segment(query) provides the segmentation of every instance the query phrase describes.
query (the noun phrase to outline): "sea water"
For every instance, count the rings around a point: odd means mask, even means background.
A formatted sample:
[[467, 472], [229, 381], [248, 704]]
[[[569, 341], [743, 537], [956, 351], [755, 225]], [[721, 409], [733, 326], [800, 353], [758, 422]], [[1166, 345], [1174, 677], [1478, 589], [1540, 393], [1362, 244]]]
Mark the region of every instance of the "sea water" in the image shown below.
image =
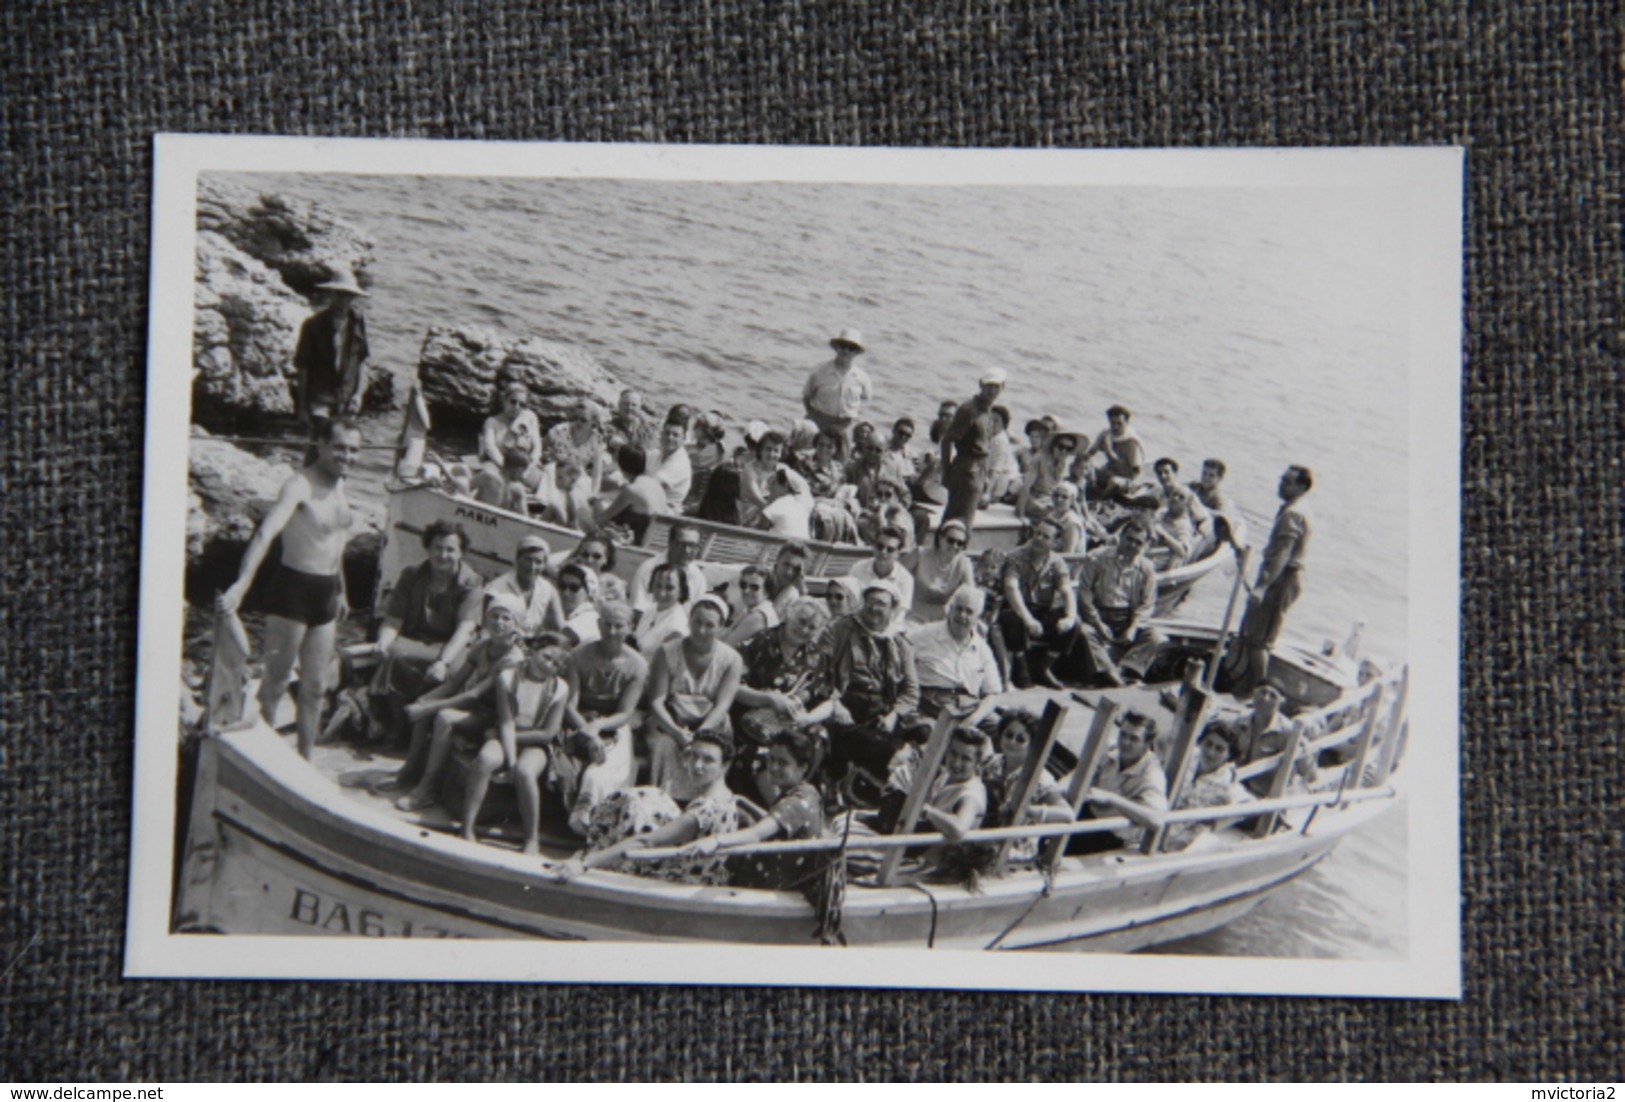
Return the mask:
[[[941, 399], [967, 400], [987, 366], [1005, 366], [1014, 429], [1046, 412], [1091, 435], [1104, 427], [1106, 406], [1127, 404], [1152, 457], [1173, 456], [1192, 480], [1206, 457], [1222, 457], [1231, 471], [1224, 486], [1260, 550], [1277, 507], [1276, 481], [1289, 463], [1313, 469], [1315, 526], [1302, 597], [1288, 615], [1288, 635], [1339, 645], [1361, 620], [1363, 653], [1397, 659], [1406, 655], [1409, 297], [1401, 197], [1367, 190], [1050, 187], [1013, 188], [284, 175], [255, 175], [255, 187], [321, 201], [374, 242], [367, 317], [374, 361], [409, 379], [429, 325], [476, 325], [514, 336], [535, 334], [587, 350], [659, 412], [673, 402], [781, 424], [800, 414], [800, 386], [842, 326], [861, 329], [875, 395], [865, 414], [883, 429], [902, 414], [915, 418], [920, 443]], [[1253, 955], [1384, 957], [1404, 954], [1405, 820], [1401, 812], [1342, 845], [1324, 864], [1226, 929], [1181, 943], [1178, 951]], [[1228, 567], [1200, 585], [1180, 615], [1219, 623], [1235, 575]], [[385, 466], [375, 459], [356, 489], [380, 495]]]

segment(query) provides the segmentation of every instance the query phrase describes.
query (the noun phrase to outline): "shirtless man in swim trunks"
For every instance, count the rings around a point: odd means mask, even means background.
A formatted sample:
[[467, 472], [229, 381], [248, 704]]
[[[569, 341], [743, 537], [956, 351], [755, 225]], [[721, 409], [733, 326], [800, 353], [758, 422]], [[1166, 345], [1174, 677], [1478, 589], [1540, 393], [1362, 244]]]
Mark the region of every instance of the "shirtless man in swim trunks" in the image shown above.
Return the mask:
[[247, 547], [237, 581], [216, 600], [220, 613], [236, 613], [274, 541], [281, 535], [280, 558], [271, 571], [264, 643], [265, 671], [259, 694], [259, 705], [268, 722], [274, 722], [275, 708], [286, 692], [296, 658], [301, 671], [297, 716], [299, 753], [309, 759], [315, 744], [327, 671], [333, 655], [337, 621], [348, 611], [341, 566], [345, 537], [354, 517], [344, 492], [344, 480], [361, 450], [361, 431], [352, 421], [338, 420], [329, 424], [325, 437], [317, 442], [315, 460], [288, 479]]

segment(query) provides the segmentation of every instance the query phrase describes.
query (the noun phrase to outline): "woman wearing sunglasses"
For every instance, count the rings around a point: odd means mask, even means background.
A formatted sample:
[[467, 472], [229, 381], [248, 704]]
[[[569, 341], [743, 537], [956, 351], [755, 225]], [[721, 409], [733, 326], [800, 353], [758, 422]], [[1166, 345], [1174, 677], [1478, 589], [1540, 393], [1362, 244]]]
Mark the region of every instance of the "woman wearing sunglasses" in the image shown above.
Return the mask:
[[976, 587], [974, 567], [967, 552], [968, 530], [963, 521], [950, 518], [940, 526], [930, 547], [919, 548], [903, 562], [913, 576], [915, 584], [909, 620], [923, 624], [944, 620], [948, 598], [962, 586]]

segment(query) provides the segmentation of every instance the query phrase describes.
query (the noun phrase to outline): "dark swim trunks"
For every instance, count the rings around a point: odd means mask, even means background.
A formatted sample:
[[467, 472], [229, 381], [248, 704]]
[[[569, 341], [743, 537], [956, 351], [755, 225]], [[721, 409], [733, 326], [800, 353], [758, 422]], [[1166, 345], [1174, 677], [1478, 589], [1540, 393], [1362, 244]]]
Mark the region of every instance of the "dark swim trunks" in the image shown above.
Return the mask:
[[340, 575], [318, 575], [300, 571], [278, 563], [267, 587], [264, 612], [312, 627], [322, 626], [335, 620], [338, 615], [343, 586]]

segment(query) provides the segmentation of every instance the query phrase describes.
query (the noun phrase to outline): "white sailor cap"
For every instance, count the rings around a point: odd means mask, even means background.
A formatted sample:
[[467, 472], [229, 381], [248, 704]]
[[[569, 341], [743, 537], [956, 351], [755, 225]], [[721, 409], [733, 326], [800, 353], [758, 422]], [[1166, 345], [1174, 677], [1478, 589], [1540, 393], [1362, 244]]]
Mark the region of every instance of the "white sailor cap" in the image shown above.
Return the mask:
[[1004, 368], [995, 366], [990, 368], [983, 372], [979, 379], [979, 383], [983, 385], [997, 385], [1002, 386], [1006, 384], [1008, 379], [1008, 373]]

